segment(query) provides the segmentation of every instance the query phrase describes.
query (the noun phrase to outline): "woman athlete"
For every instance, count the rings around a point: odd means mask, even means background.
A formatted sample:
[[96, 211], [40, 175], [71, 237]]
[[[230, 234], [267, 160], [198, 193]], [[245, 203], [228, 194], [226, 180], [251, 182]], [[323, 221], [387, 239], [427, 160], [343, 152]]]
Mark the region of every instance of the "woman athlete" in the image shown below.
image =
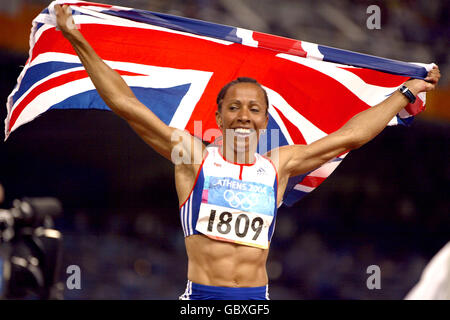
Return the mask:
[[[174, 163], [175, 180], [188, 260], [188, 284], [185, 292], [179, 299], [268, 299], [268, 280], [266, 264], [278, 206], [281, 202], [289, 177], [307, 173], [343, 153], [360, 147], [378, 135], [396, 115], [419, 93], [434, 90], [440, 77], [439, 69], [436, 65], [424, 80], [412, 79], [405, 82], [403, 92], [397, 91], [381, 103], [356, 115], [338, 130], [308, 145], [287, 145], [272, 150], [263, 156], [256, 153], [257, 142], [261, 132], [266, 129], [268, 121], [268, 104], [266, 92], [256, 81], [248, 78], [241, 78], [225, 86], [219, 94], [216, 122], [223, 135], [223, 143], [217, 147], [205, 147], [201, 141], [186, 132], [166, 125], [148, 108], [139, 101], [118, 73], [105, 64], [74, 25], [70, 7], [66, 5], [55, 5], [58, 28], [73, 47], [87, 71], [99, 94], [112, 111], [125, 120], [146, 143], [163, 156]], [[174, 161], [174, 155], [182, 156], [186, 161]]]

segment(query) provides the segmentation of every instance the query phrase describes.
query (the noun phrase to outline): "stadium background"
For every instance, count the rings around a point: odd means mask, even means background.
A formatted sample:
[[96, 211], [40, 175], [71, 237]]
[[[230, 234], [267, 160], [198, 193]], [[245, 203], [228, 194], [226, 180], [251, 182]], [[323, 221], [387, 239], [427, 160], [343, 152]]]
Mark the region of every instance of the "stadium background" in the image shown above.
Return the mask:
[[[218, 0], [162, 1], [98, 1], [162, 12], [246, 28], [345, 49], [406, 61], [438, 63], [443, 75], [438, 90], [428, 95], [427, 110], [418, 116], [411, 127], [390, 127], [365, 146], [352, 152], [340, 166], [320, 187], [291, 208], [280, 209], [268, 263], [271, 299], [402, 299], [417, 282], [426, 263], [450, 238], [449, 191], [450, 85], [449, 20], [450, 2], [437, 0], [369, 1]], [[54, 222], [64, 237], [62, 261], [59, 277], [65, 283], [67, 266], [74, 264], [81, 267], [81, 290], [64, 290], [64, 299], [176, 299], [185, 289], [187, 262], [171, 165], [142, 142], [125, 122], [107, 111], [50, 111], [16, 131], [7, 142], [0, 143], [0, 182], [5, 190], [5, 199], [0, 208], [10, 208], [13, 199], [25, 197], [54, 196], [62, 201], [65, 213]], [[27, 58], [29, 33], [32, 19], [51, 2], [17, 0], [0, 3], [0, 96], [5, 103]], [[381, 30], [366, 29], [366, 7], [375, 3], [381, 7]], [[381, 290], [368, 290], [366, 267], [376, 264], [381, 268]], [[6, 116], [6, 107], [1, 107], [0, 114], [2, 121]]]

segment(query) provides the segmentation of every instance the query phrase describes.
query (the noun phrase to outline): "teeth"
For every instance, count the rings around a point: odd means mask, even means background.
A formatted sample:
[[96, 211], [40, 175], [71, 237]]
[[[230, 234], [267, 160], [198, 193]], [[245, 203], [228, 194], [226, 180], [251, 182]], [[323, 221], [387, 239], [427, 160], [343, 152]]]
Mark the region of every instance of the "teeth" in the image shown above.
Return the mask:
[[242, 128], [238, 128], [234, 130], [236, 131], [234, 132], [241, 134], [250, 134], [251, 132], [251, 130], [249, 129]]

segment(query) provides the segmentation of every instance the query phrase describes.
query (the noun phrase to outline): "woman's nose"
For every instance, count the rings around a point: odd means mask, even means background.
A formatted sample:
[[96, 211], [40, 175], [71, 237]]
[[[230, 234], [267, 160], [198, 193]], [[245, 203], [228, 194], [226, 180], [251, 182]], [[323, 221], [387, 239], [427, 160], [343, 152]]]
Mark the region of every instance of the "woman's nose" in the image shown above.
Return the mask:
[[238, 120], [247, 122], [248, 120], [249, 122], [249, 112], [248, 108], [244, 107], [240, 109], [238, 116]]

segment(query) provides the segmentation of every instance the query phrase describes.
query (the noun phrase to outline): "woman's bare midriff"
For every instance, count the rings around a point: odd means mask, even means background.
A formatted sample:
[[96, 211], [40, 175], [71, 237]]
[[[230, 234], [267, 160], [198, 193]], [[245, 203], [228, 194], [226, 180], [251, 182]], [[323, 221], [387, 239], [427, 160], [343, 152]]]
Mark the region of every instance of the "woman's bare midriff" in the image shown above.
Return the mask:
[[233, 287], [252, 287], [263, 286], [268, 283], [268, 278], [266, 270], [266, 263], [269, 250], [252, 247], [221, 241], [211, 239], [203, 235], [193, 235], [185, 238], [185, 242], [188, 258], [188, 279], [195, 283], [212, 286]]

